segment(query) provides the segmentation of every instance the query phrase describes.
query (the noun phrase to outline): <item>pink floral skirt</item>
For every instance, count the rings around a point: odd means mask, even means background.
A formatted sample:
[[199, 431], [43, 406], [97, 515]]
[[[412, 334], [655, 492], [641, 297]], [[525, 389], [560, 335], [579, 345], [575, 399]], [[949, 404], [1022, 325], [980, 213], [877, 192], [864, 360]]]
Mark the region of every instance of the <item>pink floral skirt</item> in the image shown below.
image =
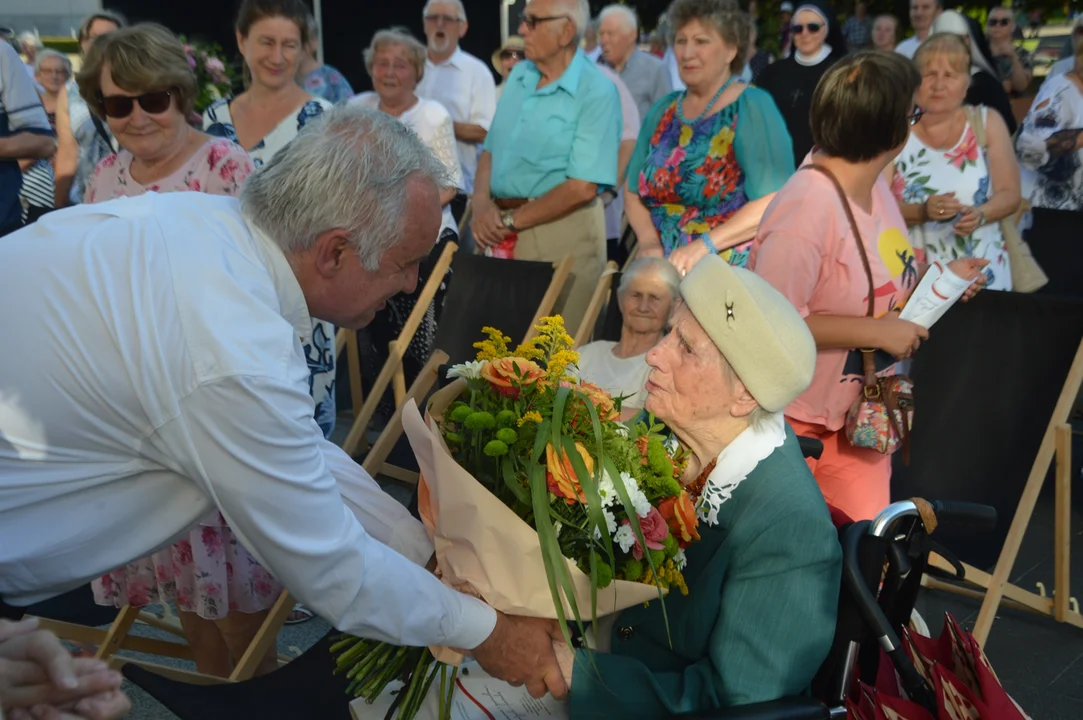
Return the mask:
[[140, 607], [150, 604], [174, 601], [179, 610], [196, 613], [202, 618], [212, 620], [222, 619], [230, 612], [253, 613], [269, 609], [283, 590], [283, 586], [255, 560], [234, 535], [219, 513], [215, 514], [194, 528], [186, 538], [163, 550], [113, 571], [92, 583], [95, 600], [99, 605], [120, 607], [126, 605]]

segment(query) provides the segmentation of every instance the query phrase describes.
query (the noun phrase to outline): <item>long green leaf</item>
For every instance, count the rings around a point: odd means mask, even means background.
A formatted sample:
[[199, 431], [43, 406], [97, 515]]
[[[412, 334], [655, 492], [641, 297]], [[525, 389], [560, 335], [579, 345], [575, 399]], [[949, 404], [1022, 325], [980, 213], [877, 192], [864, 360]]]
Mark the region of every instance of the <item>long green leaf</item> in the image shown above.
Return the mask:
[[543, 558], [546, 575], [553, 601], [558, 623], [568, 646], [572, 647], [570, 631], [559, 589], [557, 579], [560, 567], [564, 565], [557, 540], [555, 529], [549, 514], [549, 493], [545, 480], [545, 469], [538, 465], [531, 467], [531, 488], [536, 527]]
[[[610, 459], [605, 455], [603, 443], [603, 435], [601, 422], [595, 406], [591, 402], [587, 402], [588, 411], [591, 417], [596, 446], [596, 453], [595, 474], [593, 479], [591, 491], [584, 489], [589, 503], [593, 506], [597, 506], [601, 510], [601, 498], [597, 488], [606, 472], [606, 464], [612, 465]], [[611, 537], [602, 515], [600, 527], [602, 538], [602, 544], [611, 568], [616, 573], [615, 557]]]
[[530, 503], [530, 496], [528, 491], [524, 489], [516, 479], [515, 474], [515, 464], [510, 455], [502, 457], [501, 466], [501, 472], [504, 482], [507, 487], [515, 496], [519, 502], [525, 505]]

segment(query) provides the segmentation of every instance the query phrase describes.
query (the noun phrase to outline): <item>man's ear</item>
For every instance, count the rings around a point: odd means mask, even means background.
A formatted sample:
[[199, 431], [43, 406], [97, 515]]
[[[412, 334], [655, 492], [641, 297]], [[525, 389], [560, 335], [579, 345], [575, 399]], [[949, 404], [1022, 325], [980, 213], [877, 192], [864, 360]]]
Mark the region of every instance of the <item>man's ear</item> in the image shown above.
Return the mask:
[[341, 228], [333, 228], [320, 234], [311, 248], [316, 271], [322, 278], [330, 278], [343, 271], [348, 263], [356, 259], [357, 251], [345, 230]]

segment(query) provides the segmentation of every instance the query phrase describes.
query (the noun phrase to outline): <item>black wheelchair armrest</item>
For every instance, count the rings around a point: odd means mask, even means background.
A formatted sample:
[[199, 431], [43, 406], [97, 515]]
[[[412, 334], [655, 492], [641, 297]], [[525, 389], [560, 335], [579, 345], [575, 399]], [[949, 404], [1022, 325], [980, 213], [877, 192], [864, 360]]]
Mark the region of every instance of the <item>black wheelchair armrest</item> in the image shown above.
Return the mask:
[[741, 706], [737, 706], [680, 716], [681, 720], [830, 720], [830, 710], [816, 698], [799, 696]]

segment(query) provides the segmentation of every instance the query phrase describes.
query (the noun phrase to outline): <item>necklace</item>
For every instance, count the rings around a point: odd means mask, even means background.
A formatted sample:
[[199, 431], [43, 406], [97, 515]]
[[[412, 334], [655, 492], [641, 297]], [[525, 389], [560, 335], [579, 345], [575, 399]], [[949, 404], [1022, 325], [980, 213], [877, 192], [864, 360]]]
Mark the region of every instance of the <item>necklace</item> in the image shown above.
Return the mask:
[[688, 125], [692, 125], [700, 120], [714, 105], [726, 89], [736, 80], [736, 75], [732, 75], [726, 80], [700, 113], [690, 121], [685, 116], [683, 112], [683, 104], [687, 94], [687, 89], [683, 92], [680, 99], [677, 104], [677, 116], [682, 123]]
[[694, 506], [697, 503], [702, 494], [709, 476], [716, 466], [717, 462], [717, 457], [709, 462], [696, 479], [685, 488]]

